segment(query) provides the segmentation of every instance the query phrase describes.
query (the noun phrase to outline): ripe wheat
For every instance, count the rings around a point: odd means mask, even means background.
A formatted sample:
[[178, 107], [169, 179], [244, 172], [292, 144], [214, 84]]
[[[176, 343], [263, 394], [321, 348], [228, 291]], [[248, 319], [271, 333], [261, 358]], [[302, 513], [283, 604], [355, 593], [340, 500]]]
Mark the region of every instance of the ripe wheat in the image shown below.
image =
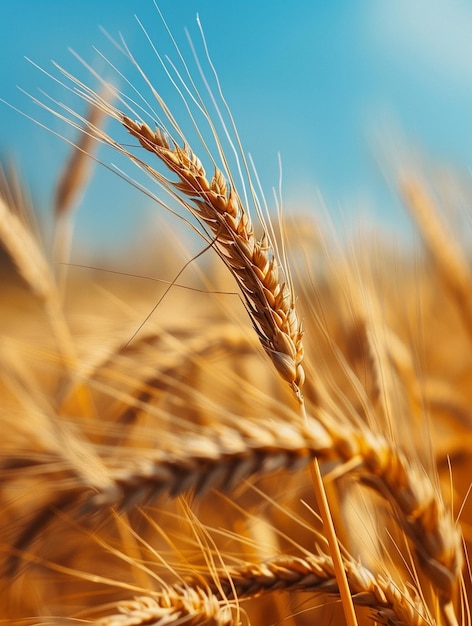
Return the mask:
[[[175, 275], [160, 286], [159, 319], [134, 338], [141, 309], [131, 314], [133, 303], [153, 304], [124, 276], [105, 279], [93, 294], [83, 278], [71, 278], [71, 267], [59, 281], [36, 236], [19, 217], [6, 179], [0, 197], [0, 242], [33, 297], [23, 306], [15, 278], [5, 283], [11, 307], [1, 312], [0, 361], [1, 424], [5, 433], [0, 448], [2, 523], [2, 578], [0, 618], [13, 623], [91, 623], [97, 626], [274, 623], [290, 620], [294, 626], [323, 622], [352, 623], [338, 567], [347, 581], [359, 626], [370, 620], [395, 626], [468, 625], [470, 581], [463, 578], [464, 553], [471, 541], [457, 523], [461, 515], [467, 532], [472, 518], [466, 496], [471, 464], [463, 451], [470, 439], [470, 354], [462, 348], [470, 328], [470, 270], [467, 260], [441, 229], [434, 207], [419, 185], [407, 183], [402, 190], [429, 249], [435, 272], [417, 274], [407, 258], [398, 299], [389, 281], [391, 267], [375, 267], [363, 252], [350, 264], [330, 256], [328, 242], [317, 248], [319, 273], [302, 267], [297, 280], [288, 263], [286, 232], [281, 225], [280, 243], [255, 194], [255, 188], [244, 166], [260, 225], [254, 227], [245, 193], [240, 192], [201, 94], [183, 90], [206, 117], [217, 151], [210, 156], [199, 127], [198, 134], [215, 171], [210, 177], [163, 99], [147, 81], [169, 127], [161, 122], [152, 130], [142, 107], [116, 89], [117, 104], [62, 70], [62, 81], [91, 106], [85, 117], [58, 103], [41, 105], [82, 132], [56, 191], [55, 222], [71, 220], [72, 198], [84, 183], [84, 158], [96, 140], [112, 147], [140, 168], [196, 220], [206, 247], [230, 270], [255, 331], [253, 339], [228, 295], [235, 285], [211, 286], [214, 258], [202, 266], [208, 282], [180, 289], [170, 311], [164, 307], [178, 285]], [[308, 465], [315, 460], [322, 469], [341, 550], [336, 557], [327, 538], [326, 515], [320, 523]], [[186, 320], [197, 294], [206, 304], [198, 324]], [[450, 353], [434, 339], [440, 322], [447, 329]], [[447, 455], [453, 460], [453, 488], [444, 489]], [[425, 428], [433, 443], [441, 444], [436, 453], [418, 439]], [[138, 145], [130, 149], [117, 138], [124, 128]], [[118, 122], [109, 135], [99, 127], [104, 116]], [[43, 313], [54, 331], [51, 342], [44, 334]], [[56, 229], [56, 247], [66, 243], [63, 229]], [[454, 487], [464, 499], [462, 509], [454, 500]], [[144, 75], [129, 51], [123, 47], [134, 68]], [[444, 305], [438, 310], [434, 298], [438, 289]], [[264, 351], [276, 368], [264, 368]], [[449, 437], [437, 435], [435, 419]], [[303, 609], [308, 598], [319, 604]], [[143, 189], [161, 205], [166, 202]], [[456, 470], [466, 476], [454, 482]], [[454, 323], [459, 310], [463, 325]]]

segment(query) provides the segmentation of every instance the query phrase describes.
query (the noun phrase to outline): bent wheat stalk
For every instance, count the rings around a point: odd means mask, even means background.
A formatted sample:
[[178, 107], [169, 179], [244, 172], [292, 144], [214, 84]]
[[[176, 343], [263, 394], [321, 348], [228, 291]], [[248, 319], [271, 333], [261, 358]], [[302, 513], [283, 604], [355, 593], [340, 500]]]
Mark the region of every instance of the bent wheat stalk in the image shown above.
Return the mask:
[[[0, 248], [3, 247], [13, 262], [19, 274], [25, 281], [32, 294], [40, 300], [43, 305], [50, 325], [55, 335], [59, 351], [68, 380], [75, 380], [78, 360], [76, 350], [69, 326], [65, 316], [55, 278], [49, 263], [37, 240], [24, 220], [20, 218], [22, 206], [15, 206], [15, 202], [8, 202], [5, 196], [5, 183], [2, 179], [0, 183]], [[91, 406], [87, 391], [78, 382], [77, 395], [84, 413], [91, 412]]]
[[0, 194], [0, 242], [10, 256], [18, 271], [23, 278], [34, 295], [40, 298], [43, 302], [48, 303], [54, 298], [55, 287], [50, 268], [35, 239], [23, 222], [14, 211], [14, 207], [9, 206], [4, 198]]
[[343, 428], [321, 412], [317, 415], [332, 438], [334, 447], [345, 463], [358, 458], [357, 474], [361, 482], [377, 491], [386, 501], [393, 504], [402, 527], [411, 540], [419, 557], [421, 565], [433, 584], [447, 600], [451, 599], [459, 581], [463, 562], [462, 537], [460, 529], [455, 523], [432, 482], [427, 474], [409, 461], [401, 451], [391, 446], [385, 438], [366, 429]]

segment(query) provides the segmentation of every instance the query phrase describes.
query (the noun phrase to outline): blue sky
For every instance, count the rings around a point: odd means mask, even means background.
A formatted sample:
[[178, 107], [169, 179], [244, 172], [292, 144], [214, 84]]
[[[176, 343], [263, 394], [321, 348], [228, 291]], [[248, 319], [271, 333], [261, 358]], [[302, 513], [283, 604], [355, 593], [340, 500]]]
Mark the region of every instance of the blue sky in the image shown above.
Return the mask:
[[[374, 138], [393, 135], [396, 129], [432, 159], [468, 173], [472, 157], [472, 3], [464, 0], [334, 0], [303, 0], [264, 2], [244, 0], [224, 3], [207, 0], [160, 0], [159, 5], [186, 56], [191, 57], [183, 27], [187, 27], [195, 41], [200, 40], [195, 15], [200, 15], [210, 50], [246, 150], [252, 154], [268, 197], [278, 182], [278, 152], [282, 157], [285, 210], [315, 211], [322, 198], [336, 222], [340, 214], [351, 216], [363, 211], [374, 221], [402, 233], [406, 218], [378, 168]], [[124, 70], [126, 64], [98, 27], [103, 26], [113, 37], [122, 32], [131, 50], [153, 71], [149, 46], [133, 14], [138, 14], [160, 52], [175, 54], [151, 0], [115, 1], [1, 0], [3, 29], [0, 45], [0, 97], [58, 132], [68, 132], [53, 118], [45, 116], [16, 86], [35, 94], [39, 88], [67, 102], [67, 95], [23, 58], [27, 56], [49, 71], [51, 58], [74, 72], [81, 70], [68, 51], [69, 47], [100, 69], [104, 65], [93, 49], [95, 45]], [[0, 102], [2, 113], [0, 128], [0, 155], [13, 157], [43, 211], [49, 210], [52, 187], [68, 149], [65, 144]], [[76, 215], [76, 234], [93, 249], [122, 239], [137, 228], [136, 195], [105, 172], [97, 171]], [[173, 88], [164, 81], [156, 87], [172, 102]], [[157, 209], [142, 197], [143, 213]]]

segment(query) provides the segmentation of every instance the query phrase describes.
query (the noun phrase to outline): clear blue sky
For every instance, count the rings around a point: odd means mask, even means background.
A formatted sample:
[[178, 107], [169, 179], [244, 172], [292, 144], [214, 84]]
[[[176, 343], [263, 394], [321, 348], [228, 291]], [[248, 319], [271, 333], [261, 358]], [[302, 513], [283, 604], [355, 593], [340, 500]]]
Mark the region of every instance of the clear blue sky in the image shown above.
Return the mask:
[[[197, 41], [199, 37], [195, 17], [199, 13], [215, 64], [247, 151], [254, 157], [266, 191], [278, 184], [277, 153], [282, 155], [285, 205], [308, 212], [316, 205], [318, 190], [333, 215], [367, 209], [376, 221], [401, 228], [402, 215], [376, 167], [371, 138], [380, 130], [395, 126], [433, 157], [467, 170], [472, 162], [472, 4], [467, 0], [304, 0], [261, 2], [242, 0], [232, 2], [159, 0], [160, 7], [181, 47], [190, 56], [184, 31], [186, 26]], [[150, 60], [148, 44], [134, 17], [135, 12], [149, 31], [159, 52], [174, 53], [151, 0], [116, 1], [108, 0], [1, 0], [2, 34], [0, 41], [0, 97], [33, 117], [47, 121], [54, 130], [63, 131], [56, 120], [46, 117], [16, 88], [17, 84], [34, 94], [40, 88], [61, 99], [61, 91], [23, 58], [28, 56], [44, 68], [50, 68], [50, 58], [75, 72], [78, 66], [68, 51], [69, 47], [100, 68], [100, 61], [92, 47], [100, 48], [120, 67], [123, 60], [99, 29], [101, 25], [112, 35], [122, 32], [135, 55]], [[44, 211], [48, 206], [52, 187], [67, 149], [60, 141], [1, 103], [0, 155], [14, 157]], [[77, 214], [77, 234], [92, 241], [123, 237], [136, 221], [135, 202], [124, 188], [98, 172]], [[165, 97], [172, 97], [170, 84], [157, 85]]]

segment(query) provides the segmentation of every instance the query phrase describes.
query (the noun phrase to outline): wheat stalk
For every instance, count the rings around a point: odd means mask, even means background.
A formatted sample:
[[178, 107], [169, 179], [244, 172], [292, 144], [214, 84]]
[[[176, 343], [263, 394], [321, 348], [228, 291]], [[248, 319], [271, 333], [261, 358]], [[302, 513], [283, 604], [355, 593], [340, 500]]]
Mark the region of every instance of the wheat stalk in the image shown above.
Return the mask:
[[384, 497], [386, 501], [394, 503], [401, 516], [401, 524], [408, 536], [412, 539], [423, 566], [433, 582], [449, 599], [451, 598], [458, 582], [463, 562], [461, 533], [442, 501], [435, 487], [426, 473], [415, 467], [399, 450], [392, 447], [385, 438], [365, 429], [356, 433], [349, 429], [344, 429], [338, 424], [333, 424], [328, 416], [323, 416], [322, 422], [333, 439], [334, 447], [346, 462], [358, 457], [360, 465], [358, 476], [362, 483], [370, 486]]
[[[40, 246], [25, 222], [19, 218], [20, 207], [9, 205], [0, 192], [0, 242], [8, 253], [19, 273], [26, 282], [30, 290], [42, 303], [50, 325], [55, 335], [67, 380], [75, 380], [78, 360], [77, 353], [68, 323], [62, 306], [61, 297], [50, 265]], [[86, 390], [78, 383], [75, 389], [83, 414], [92, 414], [90, 399]]]

